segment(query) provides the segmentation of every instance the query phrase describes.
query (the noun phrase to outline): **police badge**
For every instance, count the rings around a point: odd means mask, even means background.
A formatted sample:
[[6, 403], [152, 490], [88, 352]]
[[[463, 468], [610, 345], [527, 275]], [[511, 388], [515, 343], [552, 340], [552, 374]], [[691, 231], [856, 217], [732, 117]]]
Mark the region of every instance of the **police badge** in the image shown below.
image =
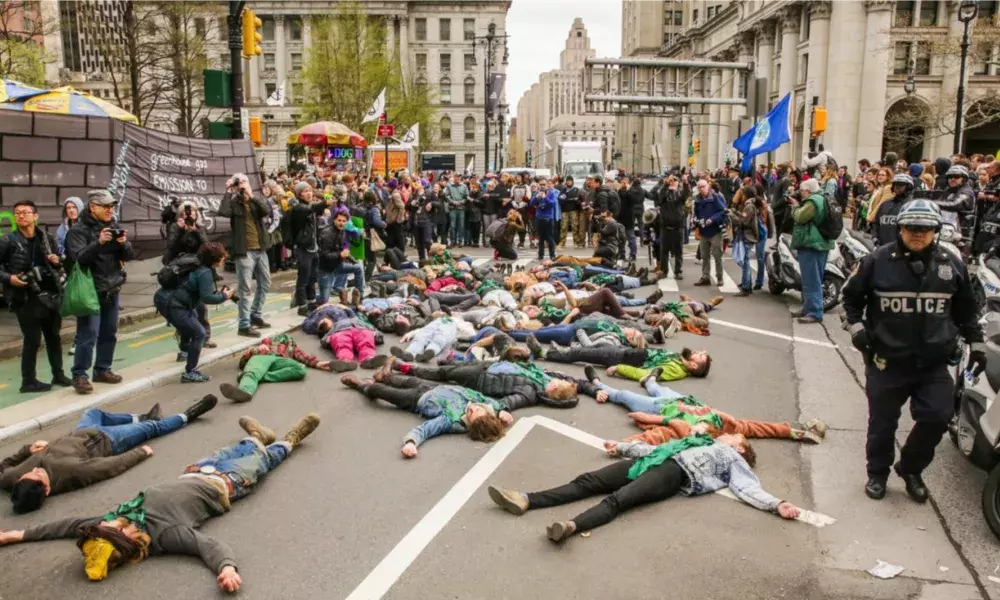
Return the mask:
[[949, 280], [953, 278], [953, 272], [951, 264], [938, 265], [937, 273], [938, 277], [943, 280]]

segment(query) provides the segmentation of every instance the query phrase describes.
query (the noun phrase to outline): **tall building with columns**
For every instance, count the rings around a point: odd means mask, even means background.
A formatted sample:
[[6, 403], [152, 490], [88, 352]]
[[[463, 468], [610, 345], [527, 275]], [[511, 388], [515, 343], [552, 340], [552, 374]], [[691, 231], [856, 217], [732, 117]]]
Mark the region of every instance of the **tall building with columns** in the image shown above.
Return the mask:
[[[819, 139], [841, 164], [853, 171], [862, 157], [873, 161], [892, 150], [911, 162], [952, 154], [959, 73], [959, 45], [964, 29], [957, 16], [960, 2], [952, 0], [866, 1], [769, 0], [731, 1], [694, 0], [685, 2], [683, 31], [662, 47], [660, 57], [683, 59], [708, 59], [754, 63], [754, 76], [760, 80], [757, 108], [761, 114], [787, 94], [792, 94], [792, 142], [771, 153], [770, 161], [800, 164], [809, 146], [813, 103], [828, 109], [828, 129]], [[972, 23], [972, 38], [963, 108], [966, 128], [962, 147], [965, 152], [996, 153], [1000, 146], [1000, 79], [992, 58], [997, 56], [999, 2], [979, 2], [978, 18]], [[667, 118], [660, 144], [671, 165], [686, 163], [691, 142], [698, 139], [701, 150], [695, 157], [697, 168], [716, 168], [735, 155], [730, 143], [750, 125], [754, 107], [712, 106], [705, 114]], [[694, 74], [701, 88], [713, 96], [738, 97], [744, 92], [739, 76], [726, 78], [717, 70], [707, 69]]]
[[[583, 76], [585, 60], [596, 56], [582, 19], [575, 18], [570, 28], [565, 46], [560, 55], [560, 68], [540, 74], [538, 81], [519, 99], [517, 107], [517, 139], [526, 152], [531, 151], [534, 166], [551, 169], [555, 172], [560, 162], [559, 143], [565, 141], [594, 141], [602, 143], [605, 164], [609, 163], [614, 147], [614, 119], [610, 117], [585, 116], [583, 105]], [[522, 155], [515, 164], [522, 165], [524, 160]]]

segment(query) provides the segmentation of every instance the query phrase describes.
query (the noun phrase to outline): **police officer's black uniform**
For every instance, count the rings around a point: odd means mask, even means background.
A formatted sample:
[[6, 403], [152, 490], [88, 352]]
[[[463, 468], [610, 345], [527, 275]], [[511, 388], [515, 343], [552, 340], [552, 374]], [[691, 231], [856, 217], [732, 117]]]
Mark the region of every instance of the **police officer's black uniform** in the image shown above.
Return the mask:
[[982, 214], [978, 220], [976, 233], [974, 241], [973, 253], [977, 256], [990, 251], [1000, 242], [1000, 174], [989, 181], [981, 193]]
[[[908, 491], [918, 502], [926, 500], [926, 490], [919, 476], [933, 459], [935, 447], [946, 430], [953, 413], [953, 380], [947, 367], [960, 335], [972, 346], [973, 361], [981, 355], [984, 365], [983, 331], [976, 319], [977, 305], [964, 264], [933, 243], [920, 253], [909, 251], [898, 238], [864, 258], [843, 289], [843, 302], [853, 342], [866, 356], [866, 388], [869, 406], [869, 421], [866, 450], [869, 484], [865, 491], [876, 500], [882, 497], [894, 456], [894, 437], [902, 407], [909, 398], [911, 415], [916, 423], [905, 443], [895, 470], [906, 482]], [[881, 483], [881, 492], [872, 489], [873, 479]], [[911, 489], [918, 483], [922, 494]]]
[[882, 202], [877, 209], [876, 215], [873, 221], [874, 228], [873, 233], [874, 242], [876, 246], [882, 246], [892, 243], [896, 238], [897, 232], [896, 219], [903, 206], [912, 199], [910, 194], [896, 195]]

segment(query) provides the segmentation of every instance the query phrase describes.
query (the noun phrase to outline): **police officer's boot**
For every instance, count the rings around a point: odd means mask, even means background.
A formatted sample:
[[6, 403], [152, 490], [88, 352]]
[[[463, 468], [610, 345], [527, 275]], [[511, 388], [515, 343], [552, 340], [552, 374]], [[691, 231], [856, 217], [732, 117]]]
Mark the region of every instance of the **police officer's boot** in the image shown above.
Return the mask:
[[929, 491], [922, 479], [921, 475], [917, 474], [904, 474], [900, 469], [900, 463], [897, 462], [894, 466], [894, 470], [899, 477], [903, 479], [907, 493], [913, 500], [921, 504], [927, 501], [929, 497]]
[[879, 500], [883, 499], [886, 493], [886, 480], [876, 477], [869, 477], [865, 487], [865, 492], [868, 497], [875, 500]]

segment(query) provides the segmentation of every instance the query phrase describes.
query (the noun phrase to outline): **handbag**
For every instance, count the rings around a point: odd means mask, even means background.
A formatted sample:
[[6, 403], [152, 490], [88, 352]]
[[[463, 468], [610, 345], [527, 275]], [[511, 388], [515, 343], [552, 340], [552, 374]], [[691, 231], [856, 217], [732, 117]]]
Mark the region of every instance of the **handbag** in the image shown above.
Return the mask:
[[75, 316], [90, 316], [100, 313], [100, 303], [92, 275], [88, 270], [84, 270], [78, 263], [74, 263], [64, 289], [63, 299], [60, 313], [62, 317]]
[[386, 250], [386, 245], [376, 230], [372, 228], [370, 238], [370, 247], [373, 252], [382, 252]]
[[732, 255], [734, 261], [741, 269], [745, 265], [748, 258], [748, 254], [747, 241], [741, 236], [733, 246]]

